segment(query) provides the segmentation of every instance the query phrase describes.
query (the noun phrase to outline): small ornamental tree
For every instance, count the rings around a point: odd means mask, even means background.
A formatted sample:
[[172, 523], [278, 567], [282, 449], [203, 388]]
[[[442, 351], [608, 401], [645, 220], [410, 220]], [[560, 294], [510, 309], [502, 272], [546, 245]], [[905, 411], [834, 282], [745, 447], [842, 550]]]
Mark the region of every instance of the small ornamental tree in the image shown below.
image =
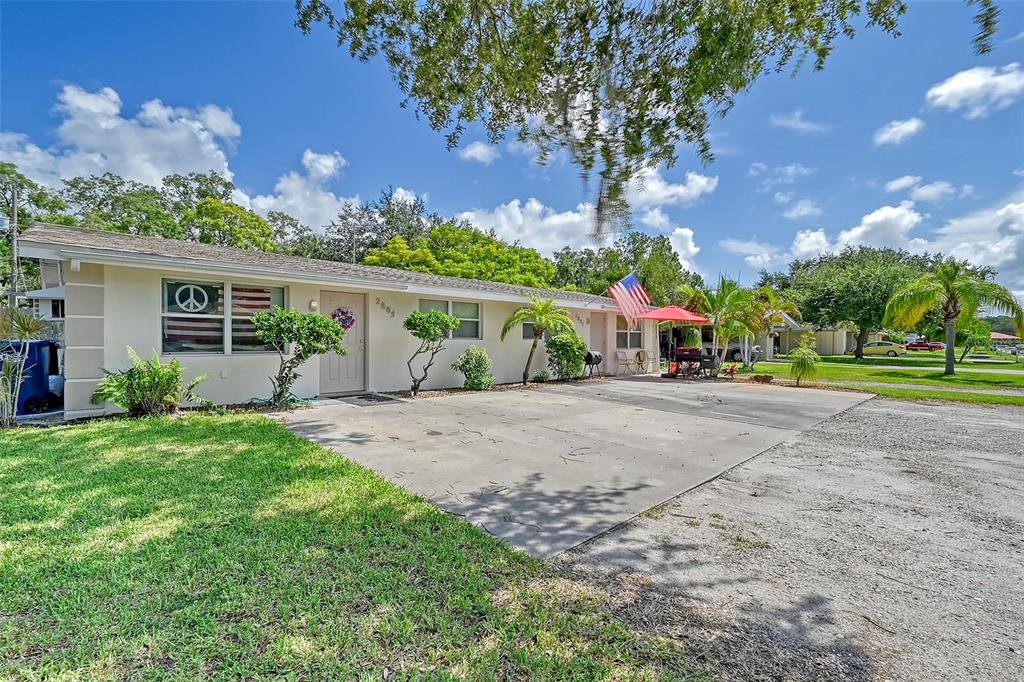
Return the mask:
[[[314, 313], [303, 313], [274, 306], [272, 310], [259, 312], [251, 317], [258, 338], [272, 346], [279, 353], [280, 363], [276, 376], [270, 377], [272, 388], [271, 405], [281, 405], [295, 399], [291, 391], [295, 381], [301, 376], [298, 372], [299, 367], [312, 357], [332, 352], [341, 355], [348, 354], [344, 345], [345, 330], [339, 323], [327, 316]], [[286, 352], [291, 344], [291, 353]]]
[[813, 379], [817, 376], [820, 357], [813, 347], [814, 339], [813, 334], [809, 333], [802, 337], [797, 348], [789, 352], [790, 366], [790, 375], [798, 387], [803, 379]]
[[[443, 350], [443, 343], [460, 324], [460, 319], [438, 310], [431, 310], [427, 312], [415, 311], [404, 320], [403, 325], [420, 343], [418, 348], [407, 363], [412, 382], [411, 391], [414, 398], [418, 393], [420, 387], [425, 380], [437, 354]], [[428, 355], [427, 360], [422, 367], [422, 374], [418, 377], [413, 367], [413, 363], [420, 354]]]
[[581, 378], [585, 370], [585, 359], [588, 348], [586, 343], [580, 335], [574, 331], [557, 334], [546, 341], [546, 348], [548, 356], [548, 366], [554, 375], [561, 380], [572, 380]]

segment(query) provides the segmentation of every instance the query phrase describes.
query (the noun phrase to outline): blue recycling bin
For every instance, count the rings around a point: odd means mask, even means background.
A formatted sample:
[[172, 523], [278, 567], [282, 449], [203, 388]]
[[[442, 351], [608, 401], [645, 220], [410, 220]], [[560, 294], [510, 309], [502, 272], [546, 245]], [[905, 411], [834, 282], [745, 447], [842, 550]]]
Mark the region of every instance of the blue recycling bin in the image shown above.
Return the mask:
[[[49, 376], [56, 372], [57, 358], [57, 343], [52, 340], [28, 340], [28, 353], [25, 364], [24, 375], [17, 407], [17, 415], [44, 412], [48, 410]], [[15, 340], [0, 340], [0, 355], [17, 352], [23, 347], [22, 342]]]

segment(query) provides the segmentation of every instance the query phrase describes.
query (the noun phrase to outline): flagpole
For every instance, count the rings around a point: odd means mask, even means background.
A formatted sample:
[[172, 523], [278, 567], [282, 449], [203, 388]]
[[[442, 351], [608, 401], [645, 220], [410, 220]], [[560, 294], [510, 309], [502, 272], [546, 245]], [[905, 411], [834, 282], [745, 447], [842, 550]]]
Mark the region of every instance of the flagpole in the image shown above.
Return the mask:
[[593, 295], [592, 298], [587, 301], [584, 305], [584, 307], [589, 307], [590, 303], [591, 303], [598, 298], [604, 296], [608, 292], [608, 288], [607, 288], [599, 294]]

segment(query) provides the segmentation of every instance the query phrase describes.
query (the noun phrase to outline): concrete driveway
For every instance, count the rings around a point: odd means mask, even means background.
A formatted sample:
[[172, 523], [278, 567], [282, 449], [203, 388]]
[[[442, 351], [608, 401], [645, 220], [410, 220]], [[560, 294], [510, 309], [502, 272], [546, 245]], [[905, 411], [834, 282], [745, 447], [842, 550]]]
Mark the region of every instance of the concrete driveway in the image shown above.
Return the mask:
[[641, 377], [588, 383], [360, 405], [330, 399], [285, 418], [290, 429], [376, 471], [396, 483], [537, 557], [548, 557], [575, 546], [717, 475], [828, 417], [869, 398], [863, 393], [786, 388], [737, 383], [698, 383]]

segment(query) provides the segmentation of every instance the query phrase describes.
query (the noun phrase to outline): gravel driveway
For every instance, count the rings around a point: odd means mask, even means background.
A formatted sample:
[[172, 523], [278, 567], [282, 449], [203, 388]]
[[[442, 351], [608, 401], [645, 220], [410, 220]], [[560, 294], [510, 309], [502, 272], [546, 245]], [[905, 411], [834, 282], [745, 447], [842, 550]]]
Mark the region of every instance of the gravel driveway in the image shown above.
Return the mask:
[[674, 501], [553, 561], [566, 576], [590, 583], [608, 594], [614, 611], [636, 627], [682, 640], [694, 656], [731, 680], [937, 680], [941, 679], [1024, 680], [1024, 409], [900, 402], [877, 398], [827, 420]]

